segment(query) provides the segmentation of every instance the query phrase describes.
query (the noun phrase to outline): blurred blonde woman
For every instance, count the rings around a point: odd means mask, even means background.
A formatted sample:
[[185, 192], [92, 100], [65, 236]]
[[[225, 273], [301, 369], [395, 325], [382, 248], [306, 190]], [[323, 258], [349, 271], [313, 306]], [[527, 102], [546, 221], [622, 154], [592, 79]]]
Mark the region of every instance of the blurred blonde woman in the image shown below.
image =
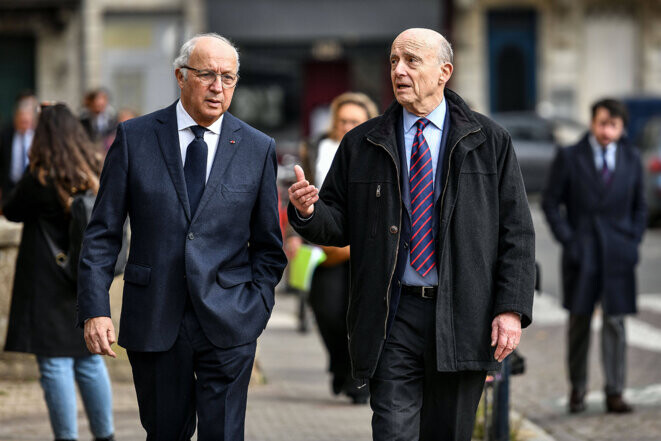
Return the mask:
[[[335, 395], [342, 393], [350, 397], [355, 404], [367, 403], [369, 392], [367, 386], [358, 390], [357, 383], [351, 378], [351, 367], [347, 342], [346, 315], [349, 293], [349, 267], [350, 247], [343, 248], [329, 247], [322, 247], [327, 255], [326, 261], [316, 269], [312, 281], [310, 293], [310, 304], [315, 315], [318, 326], [329, 356], [329, 368], [332, 378], [332, 390]], [[315, 186], [321, 187], [342, 139], [351, 129], [378, 115], [377, 106], [364, 93], [347, 92], [336, 97], [331, 104], [331, 126], [327, 137], [322, 138], [318, 145], [314, 176]]]
[[77, 383], [95, 440], [113, 441], [113, 424], [110, 383], [105, 364], [100, 356], [90, 354], [85, 345], [82, 329], [75, 328], [76, 316], [76, 281], [71, 279], [57, 263], [48, 242], [50, 240], [63, 250], [68, 249], [70, 210], [73, 195], [77, 192], [98, 191], [102, 156], [92, 144], [79, 121], [63, 103], [42, 108], [29, 154], [29, 166], [4, 203], [3, 212], [9, 221], [23, 222], [23, 231], [17, 259], [5, 350], [36, 354], [40, 378], [54, 436], [57, 441], [78, 439], [76, 392]]

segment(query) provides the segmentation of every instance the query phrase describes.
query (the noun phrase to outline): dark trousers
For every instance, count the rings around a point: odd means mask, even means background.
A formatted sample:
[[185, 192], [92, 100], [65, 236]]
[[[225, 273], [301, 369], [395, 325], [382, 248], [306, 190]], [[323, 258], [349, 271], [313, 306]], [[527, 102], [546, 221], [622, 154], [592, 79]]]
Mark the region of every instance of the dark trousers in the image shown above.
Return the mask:
[[206, 338], [192, 309], [189, 304], [185, 313], [176, 342], [170, 350], [163, 352], [143, 352], [127, 351], [132, 368], [141, 422], [147, 433], [147, 441], [187, 441], [191, 439], [198, 419], [198, 441], [240, 441], [244, 439], [244, 428], [247, 394], [256, 347], [256, 342], [236, 347], [224, 349], [216, 347]]
[[395, 319], [381, 355], [375, 374], [370, 381], [371, 405], [373, 411], [372, 428], [374, 441], [469, 441], [473, 430], [475, 415], [483, 389], [486, 371], [440, 372], [436, 371], [435, 318], [435, 300], [403, 295], [400, 300]]
[[331, 267], [317, 267], [312, 279], [309, 300], [310, 305], [314, 313], [321, 337], [328, 352], [329, 360], [329, 369], [333, 378], [333, 391], [338, 394], [342, 388], [346, 388], [351, 380], [351, 365], [348, 347], [346, 318], [349, 294], [349, 263], [347, 262]]
[[[603, 368], [606, 381], [605, 388], [605, 394], [610, 395], [622, 394], [624, 388], [626, 369], [626, 341], [624, 319], [624, 315], [610, 315], [604, 314], [601, 332], [601, 351]], [[587, 391], [587, 379], [588, 357], [591, 333], [591, 325], [592, 315], [570, 314], [568, 336], [568, 364], [570, 381], [573, 389], [577, 390], [581, 395]]]

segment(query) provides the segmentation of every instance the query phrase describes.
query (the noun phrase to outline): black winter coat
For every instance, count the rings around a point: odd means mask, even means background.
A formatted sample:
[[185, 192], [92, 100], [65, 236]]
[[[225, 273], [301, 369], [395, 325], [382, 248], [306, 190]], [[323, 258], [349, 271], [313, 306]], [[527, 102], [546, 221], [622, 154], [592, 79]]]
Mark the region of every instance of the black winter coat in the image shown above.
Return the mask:
[[592, 149], [586, 136], [575, 146], [559, 149], [553, 164], [543, 196], [542, 206], [555, 238], [563, 245], [562, 268], [564, 307], [573, 313], [582, 314], [592, 314], [596, 302], [600, 301], [605, 312], [612, 315], [632, 313], [636, 312], [636, 291], [635, 266], [638, 261], [638, 248], [645, 229], [647, 213], [644, 197], [643, 176], [640, 158], [637, 151], [625, 143], [617, 143], [615, 168], [610, 183], [606, 186], [596, 168]]
[[18, 252], [5, 350], [32, 353], [38, 355], [54, 357], [77, 357], [90, 355], [85, 345], [82, 329], [76, 328], [76, 285], [66, 277], [62, 269], [56, 264], [39, 222], [41, 218], [51, 237], [59, 247], [66, 250], [68, 246], [68, 234], [69, 218], [59, 200], [55, 188], [52, 184], [44, 186], [31, 173], [26, 172], [9, 195], [3, 206], [3, 214], [11, 221], [24, 223], [21, 241]]
[[[523, 328], [531, 324], [534, 283], [534, 231], [520, 171], [508, 133], [489, 119], [470, 110], [458, 95], [446, 88], [445, 93], [450, 114], [450, 128], [446, 152], [443, 194], [435, 209], [440, 210], [441, 227], [440, 236], [436, 242], [439, 259], [439, 286], [436, 304], [437, 370], [442, 371], [487, 370], [498, 368], [490, 344], [491, 324], [495, 315], [511, 311], [521, 313]], [[353, 129], [343, 139], [320, 194], [320, 199], [310, 220], [302, 222], [290, 203], [289, 220], [301, 235], [312, 242], [332, 246], [351, 245], [351, 291], [347, 318], [349, 343], [354, 378], [367, 378], [373, 376], [386, 336], [390, 297], [399, 295], [401, 274], [396, 274], [403, 208], [400, 186], [400, 165], [395, 125], [402, 124], [402, 107], [395, 101], [384, 114]]]

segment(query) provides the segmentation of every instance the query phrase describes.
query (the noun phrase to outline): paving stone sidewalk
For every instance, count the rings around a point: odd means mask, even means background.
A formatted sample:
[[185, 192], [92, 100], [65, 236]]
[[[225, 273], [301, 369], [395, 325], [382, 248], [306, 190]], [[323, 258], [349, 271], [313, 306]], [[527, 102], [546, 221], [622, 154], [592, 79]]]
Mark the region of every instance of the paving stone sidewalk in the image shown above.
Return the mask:
[[[304, 334], [297, 332], [297, 321], [295, 317], [296, 301], [293, 297], [280, 295], [277, 300], [277, 307], [259, 345], [259, 362], [267, 380], [267, 384], [251, 387], [249, 397], [246, 424], [246, 441], [371, 441], [370, 421], [371, 412], [368, 406], [355, 406], [346, 398], [331, 396], [328, 377], [325, 371], [326, 360], [319, 337], [314, 331]], [[16, 383], [0, 382], [0, 441], [52, 440], [46, 409], [38, 381]], [[139, 422], [134, 390], [130, 382], [113, 382], [113, 392], [117, 441], [144, 440], [144, 433]], [[550, 441], [540, 430], [526, 423], [521, 432], [523, 441]], [[79, 416], [80, 440], [91, 439], [82, 408]]]

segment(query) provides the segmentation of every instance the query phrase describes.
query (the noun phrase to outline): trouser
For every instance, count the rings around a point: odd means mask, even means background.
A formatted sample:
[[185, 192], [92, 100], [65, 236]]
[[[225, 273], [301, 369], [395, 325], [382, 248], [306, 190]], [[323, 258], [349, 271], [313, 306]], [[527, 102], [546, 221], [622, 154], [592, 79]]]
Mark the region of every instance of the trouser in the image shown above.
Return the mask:
[[470, 441], [476, 414], [486, 375], [485, 371], [437, 372], [436, 367], [435, 301], [402, 294], [392, 327], [381, 354], [374, 376], [370, 381], [371, 405], [373, 411], [372, 428], [374, 441]]
[[309, 299], [321, 336], [329, 355], [329, 370], [333, 377], [333, 387], [335, 392], [346, 386], [347, 381], [351, 381], [351, 365], [348, 347], [346, 317], [348, 305], [349, 289], [349, 264], [347, 262], [331, 267], [317, 267], [312, 280]]
[[40, 382], [43, 389], [54, 437], [58, 439], [74, 440], [78, 438], [76, 391], [75, 382], [79, 389], [92, 433], [97, 438], [107, 438], [113, 434], [112, 396], [110, 382], [104, 361], [100, 355], [91, 355], [82, 357], [56, 357], [38, 356], [37, 360], [40, 373]]
[[[624, 388], [626, 369], [626, 347], [624, 315], [610, 315], [604, 314], [601, 332], [601, 351], [604, 374], [606, 379], [605, 394], [610, 395], [621, 394]], [[588, 355], [591, 333], [591, 325], [592, 315], [570, 314], [568, 334], [568, 359], [569, 375], [572, 388], [580, 394], [584, 394], [587, 389], [587, 377]]]
[[197, 440], [202, 441], [242, 441], [244, 437], [244, 427], [248, 387], [255, 355], [256, 342], [230, 348], [218, 348], [207, 339], [189, 302], [177, 338], [172, 348], [163, 352], [147, 352], [127, 351], [132, 368], [141, 422], [147, 433], [147, 441], [189, 441], [195, 431], [197, 418]]

